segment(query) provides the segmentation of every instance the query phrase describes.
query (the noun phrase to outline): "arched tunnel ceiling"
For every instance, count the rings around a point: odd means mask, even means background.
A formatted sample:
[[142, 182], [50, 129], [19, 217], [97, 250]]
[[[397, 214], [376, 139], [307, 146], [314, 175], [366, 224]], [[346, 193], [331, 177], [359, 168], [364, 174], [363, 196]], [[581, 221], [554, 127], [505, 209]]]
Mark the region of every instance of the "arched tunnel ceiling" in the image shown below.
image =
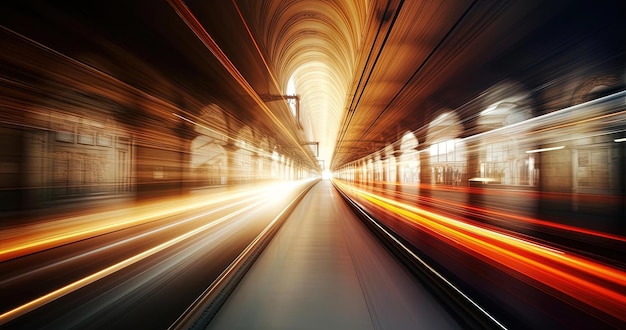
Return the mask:
[[[297, 93], [300, 97], [300, 122], [307, 140], [319, 142], [319, 159], [324, 160], [327, 167], [334, 168], [382, 148], [385, 144], [400, 138], [407, 128], [415, 129], [428, 124], [427, 105], [432, 102], [432, 96], [469, 68], [485, 63], [544, 21], [557, 6], [545, 7], [529, 21], [527, 14], [538, 10], [539, 1], [521, 1], [481, 2], [468, 0], [456, 1], [372, 1], [310, 0], [297, 1], [275, 0], [257, 2], [234, 1], [276, 79], [280, 91], [285, 92], [289, 79], [293, 77]], [[402, 127], [407, 121], [411, 127]]]
[[[108, 44], [132, 54], [137, 62], [129, 63], [120, 57], [110, 58], [117, 68], [111, 75], [130, 76], [137, 63], [154, 69], [170, 83], [156, 87], [155, 75], [122, 80], [141, 80], [137, 86], [150, 92], [177, 95], [193, 94], [194, 98], [223, 101], [233, 118], [268, 135], [285, 154], [304, 163], [316, 165], [318, 158], [332, 169], [383, 149], [391, 142], [397, 141], [408, 131], [423, 129], [445, 108], [456, 109], [503, 79], [512, 76], [533, 79], [536, 87], [550, 70], [536, 69], [536, 65], [562, 58], [574, 58], [583, 52], [570, 52], [580, 44], [594, 51], [588, 56], [601, 58], [613, 47], [621, 51], [624, 27], [623, 13], [613, 9], [617, 0], [600, 0], [598, 4], [580, 0], [441, 1], [409, 0], [240, 0], [210, 1], [198, 0], [137, 1], [69, 4], [31, 1], [15, 2], [25, 10], [2, 11], [3, 26], [73, 58], [88, 53], [114, 54]], [[283, 98], [292, 77], [300, 102], [300, 123], [296, 122]], [[307, 148], [319, 141], [319, 158]]]
[[358, 52], [362, 45], [363, 29], [367, 22], [369, 8], [367, 1], [332, 1], [306, 0], [304, 1], [277, 1], [257, 2], [239, 1], [238, 5], [242, 8], [257, 40], [276, 73], [281, 88], [285, 91], [289, 79], [293, 79], [295, 89], [300, 101], [300, 123], [308, 140], [319, 143], [319, 159], [329, 163], [334, 151], [349, 92], [356, 68]]

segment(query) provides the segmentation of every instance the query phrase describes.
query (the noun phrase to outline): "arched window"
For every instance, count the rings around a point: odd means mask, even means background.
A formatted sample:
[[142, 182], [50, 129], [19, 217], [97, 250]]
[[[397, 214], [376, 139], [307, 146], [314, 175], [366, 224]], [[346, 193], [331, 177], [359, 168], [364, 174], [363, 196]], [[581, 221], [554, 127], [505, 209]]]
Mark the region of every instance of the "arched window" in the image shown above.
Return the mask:
[[237, 179], [243, 182], [248, 182], [253, 179], [254, 174], [253, 153], [253, 146], [252, 142], [254, 137], [250, 128], [251, 127], [245, 126], [240, 131], [237, 137], [238, 148], [235, 154], [235, 162], [233, 170], [236, 170], [237, 174]]
[[194, 129], [198, 135], [191, 143], [191, 152], [190, 169], [197, 187], [226, 184], [228, 160], [226, 152], [222, 146], [226, 143], [226, 136], [220, 132], [219, 127], [225, 127], [225, 119], [222, 110], [218, 107], [214, 105], [209, 105], [201, 111], [200, 117], [201, 121], [194, 126]]
[[427, 141], [429, 145], [429, 150], [431, 173], [431, 182], [436, 184], [457, 185], [463, 185], [466, 180], [467, 172], [467, 155], [465, 142], [459, 138], [463, 129], [463, 127], [457, 115], [450, 111], [442, 114], [429, 124], [427, 135]]
[[397, 165], [396, 158], [394, 154], [394, 149], [393, 145], [386, 146], [384, 151], [385, 155], [384, 167], [385, 173], [385, 179], [388, 183], [397, 184]]
[[[480, 166], [480, 180], [494, 184], [517, 185], [533, 185], [532, 176], [534, 162], [533, 156], [524, 152], [525, 148], [524, 143], [514, 134], [499, 134], [494, 132], [481, 137], [479, 150]], [[478, 122], [482, 130], [494, 130], [526, 120], [531, 117], [531, 109], [525, 105], [526, 94], [521, 93], [510, 97], [504, 98], [488, 106], [485, 110], [481, 111]]]
[[419, 182], [420, 168], [420, 164], [419, 155], [417, 150], [418, 144], [418, 140], [412, 132], [408, 132], [402, 137], [400, 147], [401, 153], [399, 160], [400, 182], [405, 183], [414, 183]]

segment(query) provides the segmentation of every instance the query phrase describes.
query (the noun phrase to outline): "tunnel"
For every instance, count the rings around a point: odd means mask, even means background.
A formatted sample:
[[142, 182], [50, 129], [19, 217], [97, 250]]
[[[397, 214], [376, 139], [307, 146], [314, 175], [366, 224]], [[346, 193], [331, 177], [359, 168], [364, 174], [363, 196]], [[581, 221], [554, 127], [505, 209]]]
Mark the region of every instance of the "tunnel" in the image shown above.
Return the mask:
[[0, 4], [0, 329], [626, 329], [626, 10], [620, 0], [495, 1], [317, 0], [146, 1], [58, 2], [27, 0]]

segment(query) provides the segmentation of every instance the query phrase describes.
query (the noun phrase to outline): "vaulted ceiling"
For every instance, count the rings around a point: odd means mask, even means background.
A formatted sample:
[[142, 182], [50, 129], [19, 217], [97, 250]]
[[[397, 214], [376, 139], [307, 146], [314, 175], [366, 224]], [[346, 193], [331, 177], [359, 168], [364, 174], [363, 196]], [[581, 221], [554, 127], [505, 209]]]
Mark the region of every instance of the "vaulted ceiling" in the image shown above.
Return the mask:
[[457, 85], [459, 79], [473, 80], [463, 76], [468, 70], [487, 62], [535, 29], [554, 13], [558, 6], [542, 6], [538, 1], [504, 1], [484, 2], [467, 0], [453, 1], [374, 1], [312, 0], [290, 1], [281, 0], [256, 2], [243, 0], [234, 2], [270, 70], [276, 77], [277, 88], [283, 92], [292, 76], [300, 99], [300, 122], [307, 140], [320, 142], [320, 158], [334, 168], [384, 147], [386, 142], [398, 140], [407, 129], [415, 129], [427, 124], [431, 104], [440, 91], [451, 84]]
[[[248, 124], [276, 134], [276, 143], [300, 158], [314, 163], [322, 159], [327, 167], [335, 168], [383, 148], [386, 144], [400, 139], [406, 131], [426, 127], [438, 114], [438, 109], [457, 107], [512, 72], [523, 73], [536, 63], [550, 59], [545, 54], [547, 46], [534, 52], [533, 44], [540, 40], [545, 44], [574, 42], [578, 36], [544, 30], [551, 27], [584, 25], [587, 21], [585, 9], [597, 8], [578, 1], [488, 1], [456, 0], [452, 1], [392, 0], [226, 0], [214, 1], [184, 0], [150, 1], [141, 0], [64, 5], [26, 1], [20, 3], [21, 9], [3, 13], [3, 25], [71, 56], [83, 52], [99, 53], [105, 43], [124, 50], [169, 78], [173, 86], [194, 94], [229, 101], [234, 116]], [[299, 102], [299, 117], [294, 119], [286, 99], [290, 79], [294, 83]], [[319, 144], [319, 155], [315, 155], [312, 146]], [[138, 83], [148, 85], [155, 81], [144, 79]], [[129, 72], [137, 68], [127, 64]], [[596, 12], [595, 21], [603, 12]], [[576, 13], [580, 16], [565, 20]], [[125, 60], [120, 57], [110, 62]]]
[[286, 1], [260, 2], [238, 1], [236, 4], [239, 8], [263, 54], [277, 78], [278, 87], [284, 92], [290, 79], [293, 79], [296, 93], [299, 97], [300, 123], [307, 139], [319, 144], [319, 159], [329, 162], [332, 158], [339, 132], [354, 83], [355, 75], [358, 69], [359, 55], [363, 53], [364, 41], [368, 28], [374, 18], [372, 12], [376, 10], [368, 1], [309, 1]]

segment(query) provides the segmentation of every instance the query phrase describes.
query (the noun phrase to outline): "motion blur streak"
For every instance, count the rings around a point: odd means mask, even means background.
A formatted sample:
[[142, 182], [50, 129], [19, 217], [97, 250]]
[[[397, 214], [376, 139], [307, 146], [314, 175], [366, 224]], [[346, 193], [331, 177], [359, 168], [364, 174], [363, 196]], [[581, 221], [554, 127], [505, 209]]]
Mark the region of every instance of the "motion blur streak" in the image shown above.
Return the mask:
[[244, 207], [232, 213], [177, 237], [117, 263], [72, 283], [16, 308], [0, 315], [0, 324], [3, 324], [13, 319], [31, 311], [47, 303], [81, 288], [106, 276], [144, 259], [169, 247], [191, 237], [241, 214], [266, 202], [270, 198], [265, 198]]
[[[524, 223], [557, 229], [565, 231], [578, 233], [622, 242], [626, 242], [626, 237], [609, 233], [549, 221], [523, 216], [509, 212], [501, 212], [487, 208], [453, 202], [448, 200], [431, 198], [408, 193], [396, 192], [396, 194], [407, 200], [415, 200], [419, 198], [440, 206], [447, 205], [460, 209], [465, 209], [475, 211], [481, 214], [496, 216], [495, 220], [506, 221], [517, 221]], [[453, 190], [457, 192], [489, 194], [493, 192], [483, 190], [479, 191], [474, 188], [460, 187], [455, 187]], [[532, 192], [508, 190], [507, 193], [512, 194], [519, 198], [528, 198], [536, 194]], [[448, 188], [442, 187], [433, 188], [424, 186], [421, 188], [429, 188], [443, 191]], [[375, 190], [384, 193], [384, 189], [377, 189]], [[404, 184], [392, 184], [400, 187]], [[602, 198], [608, 198], [603, 196]]]
[[157, 204], [155, 202], [140, 206], [93, 214], [88, 214], [70, 218], [58, 219], [51, 221], [3, 229], [0, 233], [2, 244], [0, 251], [0, 262], [39, 251], [56, 246], [120, 229], [126, 228], [183, 212], [191, 211], [203, 207], [207, 207], [227, 201], [235, 201], [239, 204], [244, 197], [262, 195], [274, 191], [280, 191], [282, 185], [276, 184], [258, 188], [234, 192], [224, 192], [218, 195], [211, 195], [211, 199], [204, 195], [192, 198], [179, 198], [161, 199]]
[[[56, 267], [61, 264], [67, 263], [73, 260], [76, 260], [86, 256], [94, 254], [101, 251], [133, 241], [137, 241], [141, 238], [161, 232], [176, 226], [178, 226], [196, 219], [210, 215], [219, 211], [234, 207], [241, 204], [249, 203], [258, 198], [252, 197], [236, 202], [230, 203], [224, 206], [216, 208], [213, 208], [209, 211], [190, 217], [184, 219], [165, 226], [162, 226], [152, 230], [129, 238], [100, 248], [91, 250], [88, 252], [71, 257], [44, 267], [40, 267], [36, 269], [19, 275], [19, 276], [11, 278], [12, 281], [18, 277], [24, 277], [29, 275], [32, 273], [40, 271], [44, 269]], [[4, 284], [7, 280], [3, 281], [0, 281], [0, 284]]]
[[567, 301], [576, 305], [581, 305], [576, 300], [592, 306], [621, 320], [626, 322], [626, 297], [623, 293], [626, 286], [626, 272], [570, 253], [565, 253], [530, 241], [464, 222], [459, 219], [452, 219], [409, 205], [386, 198], [337, 182], [338, 186], [378, 206], [394, 213], [416, 224], [419, 228], [444, 240], [461, 247], [509, 273], [518, 273], [531, 280], [566, 294], [570, 297]]

